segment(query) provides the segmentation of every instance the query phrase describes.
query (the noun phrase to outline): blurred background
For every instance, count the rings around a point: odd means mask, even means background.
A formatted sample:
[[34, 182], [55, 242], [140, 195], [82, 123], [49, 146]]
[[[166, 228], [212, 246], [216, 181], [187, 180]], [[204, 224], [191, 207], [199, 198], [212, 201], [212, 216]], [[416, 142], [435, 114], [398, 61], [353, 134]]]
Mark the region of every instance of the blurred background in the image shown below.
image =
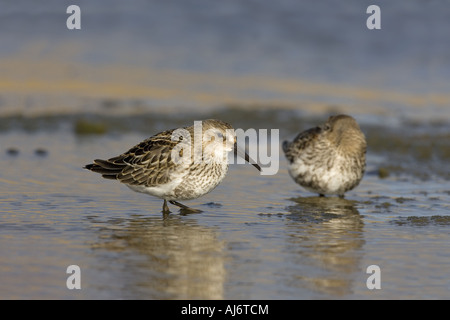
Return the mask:
[[[90, 113], [131, 115], [167, 112], [211, 111], [230, 106], [258, 110], [270, 108], [320, 114], [337, 110], [358, 115], [385, 116], [392, 118], [448, 120], [450, 63], [448, 34], [450, 9], [439, 1], [376, 1], [381, 9], [381, 30], [369, 30], [366, 26], [367, 8], [373, 1], [349, 0], [338, 3], [328, 0], [318, 2], [290, 0], [272, 1], [240, 0], [218, 1], [187, 0], [155, 1], [149, 0], [117, 1], [72, 1], [48, 0], [39, 2], [20, 0], [16, 1], [1, 1], [0, 23], [0, 68], [1, 72], [0, 95], [0, 116], [34, 116]], [[81, 30], [66, 29], [67, 7], [76, 3], [81, 9]]]
[[[95, 0], [0, 0], [0, 221], [0, 298], [12, 299], [105, 299], [208, 299], [415, 298], [449, 298], [450, 224], [450, 7], [446, 1], [432, 0], [383, 1], [353, 0], [338, 1], [262, 0]], [[356, 118], [368, 140], [367, 169], [362, 183], [343, 198], [319, 198], [296, 185], [287, 173], [286, 162], [281, 151], [277, 176], [259, 176], [252, 166], [232, 166], [225, 180], [211, 194], [185, 204], [204, 211], [197, 215], [182, 216], [177, 213], [161, 217], [162, 200], [132, 192], [123, 186], [81, 169], [95, 158], [108, 158], [120, 154], [151, 135], [204, 118], [218, 118], [231, 123], [235, 128], [280, 129], [280, 140], [288, 139], [338, 113], [348, 113]], [[382, 272], [382, 291], [366, 290], [367, 265], [378, 264]], [[66, 267], [73, 264], [81, 266], [82, 290], [66, 289]], [[381, 7], [381, 31], [366, 28], [367, 7], [373, 3]], [[81, 8], [81, 30], [68, 30], [66, 8], [74, 3]]]

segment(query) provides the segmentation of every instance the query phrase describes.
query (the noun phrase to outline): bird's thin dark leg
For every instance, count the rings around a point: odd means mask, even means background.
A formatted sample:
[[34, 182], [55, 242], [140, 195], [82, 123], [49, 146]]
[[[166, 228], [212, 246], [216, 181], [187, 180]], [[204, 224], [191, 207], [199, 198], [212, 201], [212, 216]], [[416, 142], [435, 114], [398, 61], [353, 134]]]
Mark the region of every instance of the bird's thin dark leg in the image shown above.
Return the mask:
[[169, 204], [170, 203], [179, 207], [183, 210], [184, 210], [190, 213], [195, 213], [202, 212], [201, 210], [193, 209], [176, 201], [173, 200], [169, 200]]
[[325, 197], [325, 195], [323, 194], [319, 194], [319, 197]]
[[340, 194], [342, 195], [339, 195], [339, 198], [344, 199], [344, 194]]
[[173, 200], [169, 200], [169, 204], [170, 203], [184, 209], [191, 209], [185, 205], [182, 204], [178, 202]]
[[170, 213], [169, 206], [168, 208], [167, 202], [164, 198], [163, 208], [162, 209], [163, 213]]

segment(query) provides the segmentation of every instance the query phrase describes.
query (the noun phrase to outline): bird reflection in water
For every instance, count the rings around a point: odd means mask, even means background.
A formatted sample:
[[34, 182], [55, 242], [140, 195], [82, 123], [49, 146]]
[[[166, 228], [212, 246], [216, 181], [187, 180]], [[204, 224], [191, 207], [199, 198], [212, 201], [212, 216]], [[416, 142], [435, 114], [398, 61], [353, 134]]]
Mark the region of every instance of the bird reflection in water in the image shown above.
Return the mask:
[[124, 289], [131, 298], [146, 299], [223, 299], [225, 278], [224, 243], [219, 240], [214, 229], [198, 225], [192, 220], [183, 219], [179, 216], [170, 215], [163, 218], [135, 216], [120, 225], [103, 222], [105, 225], [97, 243], [92, 246], [96, 249], [105, 249], [109, 252], [127, 252], [127, 259], [115, 260], [110, 263], [121, 264], [121, 268], [127, 268], [126, 277], [114, 280], [121, 282]]
[[363, 235], [363, 223], [360, 215], [356, 207], [357, 202], [336, 197], [298, 197], [298, 198], [289, 199], [295, 203], [285, 209], [292, 214], [287, 215], [288, 246], [290, 250], [296, 250], [297, 254], [293, 258], [295, 264], [299, 266], [300, 270], [293, 280], [292, 285], [311, 289], [323, 294], [329, 294], [335, 296], [345, 295], [351, 293], [354, 280], [358, 277], [363, 269], [360, 265], [362, 248], [365, 242]]

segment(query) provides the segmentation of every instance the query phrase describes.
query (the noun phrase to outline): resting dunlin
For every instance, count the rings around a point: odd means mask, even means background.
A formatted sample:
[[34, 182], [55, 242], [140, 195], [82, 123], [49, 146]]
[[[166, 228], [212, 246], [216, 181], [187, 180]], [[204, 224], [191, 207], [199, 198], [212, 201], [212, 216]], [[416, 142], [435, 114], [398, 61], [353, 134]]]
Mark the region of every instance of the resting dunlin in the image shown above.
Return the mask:
[[288, 161], [288, 169], [291, 176], [296, 182], [309, 191], [317, 193], [321, 196], [328, 195], [338, 195], [343, 198], [344, 193], [356, 187], [362, 179], [365, 169], [365, 162], [366, 144], [365, 137], [355, 119], [347, 115], [338, 115], [329, 117], [327, 122], [320, 126], [302, 132], [291, 142], [284, 141], [283, 150]]
[[234, 130], [231, 125], [219, 120], [210, 119], [199, 122], [192, 126], [165, 131], [157, 134], [145, 140], [121, 155], [105, 160], [96, 159], [93, 164], [88, 164], [84, 168], [101, 174], [105, 178], [119, 181], [135, 191], [155, 196], [164, 200], [163, 207], [163, 213], [170, 212], [167, 202], [192, 212], [199, 212], [176, 201], [195, 199], [212, 191], [224, 178], [228, 170], [228, 152], [233, 150], [238, 154], [243, 157], [260, 171], [260, 167], [251, 160], [248, 155], [237, 148]]

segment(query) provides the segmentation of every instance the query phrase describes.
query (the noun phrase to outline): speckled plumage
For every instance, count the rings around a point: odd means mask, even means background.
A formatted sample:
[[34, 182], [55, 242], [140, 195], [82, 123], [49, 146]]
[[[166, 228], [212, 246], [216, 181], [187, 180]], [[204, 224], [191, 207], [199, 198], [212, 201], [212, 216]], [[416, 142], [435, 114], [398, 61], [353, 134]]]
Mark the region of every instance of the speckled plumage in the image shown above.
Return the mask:
[[326, 123], [317, 127], [301, 132], [292, 142], [284, 141], [283, 150], [288, 161], [288, 171], [294, 181], [309, 191], [325, 195], [338, 195], [343, 197], [344, 193], [356, 187], [362, 179], [365, 169], [366, 140], [354, 118], [346, 115], [330, 116]]
[[[85, 165], [86, 169], [102, 174], [103, 178], [117, 180], [125, 184], [134, 191], [144, 193], [164, 199], [163, 212], [169, 212], [166, 200], [184, 209], [195, 211], [177, 202], [177, 200], [189, 200], [197, 198], [213, 190], [224, 178], [228, 170], [227, 153], [236, 148], [234, 131], [231, 125], [220, 120], [210, 119], [202, 121], [202, 138], [199, 149], [195, 150], [195, 131], [193, 126], [183, 128], [185, 133], [189, 133], [192, 142], [181, 134], [177, 136], [174, 129], [159, 133], [145, 140], [121, 155], [105, 160], [96, 159], [93, 164]], [[173, 158], [173, 151], [177, 147], [175, 155], [184, 156], [186, 161], [179, 161]], [[186, 154], [190, 150], [190, 157]], [[254, 166], [260, 170], [258, 164]]]

